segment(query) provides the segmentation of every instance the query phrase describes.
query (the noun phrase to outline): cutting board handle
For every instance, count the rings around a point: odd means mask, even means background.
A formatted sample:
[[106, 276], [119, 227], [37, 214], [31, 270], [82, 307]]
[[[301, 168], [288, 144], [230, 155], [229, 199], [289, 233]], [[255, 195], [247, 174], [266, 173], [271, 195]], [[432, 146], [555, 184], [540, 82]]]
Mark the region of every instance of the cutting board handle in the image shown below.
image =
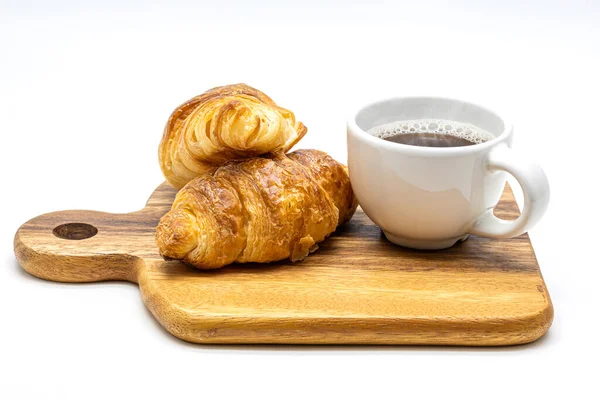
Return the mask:
[[112, 214], [103, 212], [79, 210], [54, 212], [35, 217], [21, 226], [15, 235], [14, 244], [16, 258], [24, 269], [31, 274], [44, 279], [63, 282], [89, 282], [109, 280], [123, 280], [137, 282], [138, 268], [145, 263], [142, 258], [148, 250], [154, 248], [154, 232], [160, 216], [148, 209], [128, 214]]

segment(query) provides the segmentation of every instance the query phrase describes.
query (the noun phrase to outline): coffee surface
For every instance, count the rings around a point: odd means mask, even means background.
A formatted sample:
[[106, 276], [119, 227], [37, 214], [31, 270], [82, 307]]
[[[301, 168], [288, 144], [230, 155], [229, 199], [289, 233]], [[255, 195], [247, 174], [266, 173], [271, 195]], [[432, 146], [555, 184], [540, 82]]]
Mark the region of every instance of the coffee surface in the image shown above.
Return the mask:
[[372, 128], [368, 131], [371, 135], [387, 141], [408, 145], [427, 147], [462, 147], [486, 142], [494, 138], [494, 135], [481, 128], [475, 126], [471, 124], [447, 120], [435, 119], [422, 119], [418, 120], [413, 120], [397, 121]]
[[384, 140], [397, 143], [416, 146], [431, 147], [459, 147], [473, 145], [474, 143], [466, 139], [445, 134], [427, 132], [427, 133], [398, 134], [384, 138]]

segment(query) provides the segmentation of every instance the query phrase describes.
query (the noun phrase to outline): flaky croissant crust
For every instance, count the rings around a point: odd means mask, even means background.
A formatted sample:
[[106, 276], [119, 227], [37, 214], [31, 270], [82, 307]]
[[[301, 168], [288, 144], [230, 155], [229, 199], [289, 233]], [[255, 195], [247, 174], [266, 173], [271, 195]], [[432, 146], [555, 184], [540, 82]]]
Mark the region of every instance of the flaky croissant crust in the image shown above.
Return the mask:
[[178, 192], [171, 210], [161, 220], [157, 228], [156, 237], [160, 253], [166, 258], [179, 259], [202, 269], [214, 269], [235, 262], [268, 262], [289, 258], [293, 261], [300, 260], [317, 248], [317, 243], [322, 241], [335, 230], [336, 226], [350, 219], [358, 205], [352, 191], [346, 168], [323, 152], [315, 150], [300, 150], [287, 155], [279, 153], [240, 162], [230, 162], [210, 174], [194, 179]]
[[278, 106], [264, 93], [245, 84], [237, 84], [214, 88], [187, 101], [175, 109], [167, 122], [159, 148], [159, 160], [164, 176], [173, 187], [180, 188], [196, 177], [213, 171], [219, 166], [228, 161], [253, 157], [271, 152], [287, 151], [305, 135], [307, 128], [296, 120], [293, 112]]

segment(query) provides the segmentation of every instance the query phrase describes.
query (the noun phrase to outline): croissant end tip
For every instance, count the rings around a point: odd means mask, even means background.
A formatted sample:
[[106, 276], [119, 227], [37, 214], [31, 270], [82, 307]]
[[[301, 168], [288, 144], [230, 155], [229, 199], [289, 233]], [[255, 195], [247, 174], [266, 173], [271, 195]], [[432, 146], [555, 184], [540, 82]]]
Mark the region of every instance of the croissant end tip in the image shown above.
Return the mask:
[[156, 239], [161, 256], [171, 259], [183, 259], [188, 253], [196, 248], [198, 244], [197, 222], [195, 217], [189, 213], [181, 210], [173, 210], [163, 216], [156, 230]]

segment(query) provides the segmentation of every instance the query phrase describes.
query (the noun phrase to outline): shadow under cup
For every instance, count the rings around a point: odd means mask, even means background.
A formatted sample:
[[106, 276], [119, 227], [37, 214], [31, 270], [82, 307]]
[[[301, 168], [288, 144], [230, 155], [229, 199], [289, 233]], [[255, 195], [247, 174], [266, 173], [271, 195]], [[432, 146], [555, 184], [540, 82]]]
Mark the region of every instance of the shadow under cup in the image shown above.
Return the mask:
[[[499, 116], [486, 108], [470, 103], [453, 99], [426, 97], [413, 97], [384, 100], [363, 107], [348, 121], [348, 164], [353, 188], [363, 210], [380, 227], [391, 242], [407, 247], [421, 249], [443, 249], [467, 238], [473, 225], [481, 215], [492, 211], [500, 198], [505, 185], [507, 176], [504, 171], [492, 171], [485, 166], [491, 150], [501, 145], [511, 146], [512, 127]], [[371, 128], [393, 122], [420, 119], [439, 119], [471, 124], [492, 134], [494, 138], [485, 142], [462, 147], [423, 147], [394, 143], [376, 137], [368, 133]]]

